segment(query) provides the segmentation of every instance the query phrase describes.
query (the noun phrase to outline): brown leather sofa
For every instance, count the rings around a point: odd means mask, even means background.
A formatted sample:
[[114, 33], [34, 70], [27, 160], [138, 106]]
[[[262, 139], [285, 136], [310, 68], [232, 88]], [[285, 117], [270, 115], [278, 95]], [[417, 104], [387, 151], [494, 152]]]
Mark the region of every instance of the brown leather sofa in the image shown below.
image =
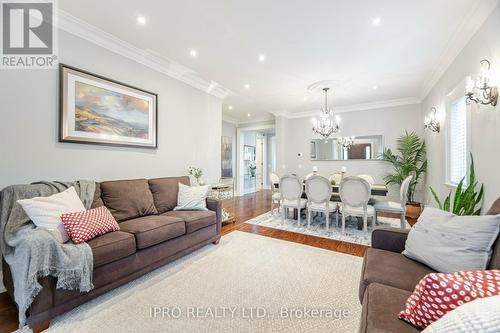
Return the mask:
[[[95, 288], [86, 294], [76, 291], [56, 290], [53, 276], [40, 279], [43, 288], [27, 312], [27, 322], [30, 327], [35, 327], [77, 306], [124, 284], [210, 243], [218, 243], [221, 236], [221, 201], [207, 199], [207, 211], [172, 211], [177, 204], [178, 182], [189, 185], [189, 177], [171, 177], [167, 178], [108, 181], [97, 184], [92, 207], [106, 206], [120, 224], [120, 230], [100, 236], [89, 241], [94, 257], [93, 284]], [[8, 264], [3, 260], [4, 284], [13, 299], [13, 284]]]
[[[380, 228], [373, 231], [372, 236], [372, 246], [365, 253], [359, 290], [359, 298], [362, 304], [362, 311], [360, 333], [372, 333], [376, 332], [395, 333], [408, 333], [419, 332], [420, 330], [404, 321], [398, 319], [398, 315], [405, 307], [405, 303], [420, 280], [427, 274], [435, 271], [424, 265], [405, 257], [401, 253], [405, 247], [405, 243], [409, 230], [402, 230], [394, 228]], [[500, 269], [500, 236], [493, 247], [493, 253], [488, 269]], [[487, 214], [492, 215], [500, 214], [500, 197], [490, 209]]]

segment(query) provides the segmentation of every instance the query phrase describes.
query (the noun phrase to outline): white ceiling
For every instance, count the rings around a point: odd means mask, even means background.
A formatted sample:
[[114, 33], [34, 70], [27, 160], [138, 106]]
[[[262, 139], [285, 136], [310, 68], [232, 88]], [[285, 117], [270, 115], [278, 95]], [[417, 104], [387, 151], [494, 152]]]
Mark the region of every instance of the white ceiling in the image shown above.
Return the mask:
[[[320, 108], [323, 101], [322, 96], [307, 94], [307, 85], [320, 80], [336, 80], [330, 95], [333, 106], [343, 106], [346, 111], [348, 105], [392, 101], [397, 103], [423, 98], [431, 86], [495, 6], [499, 0], [288, 0], [189, 0], [177, 1], [88, 0], [84, 1], [59, 1], [59, 7], [64, 11], [141, 49], [161, 55], [193, 70], [202, 78], [215, 81], [232, 92], [224, 101], [224, 114], [241, 122], [273, 118], [270, 112], [285, 112], [291, 115]], [[143, 14], [147, 21], [144, 26], [137, 24], [136, 17]], [[382, 21], [378, 26], [372, 26], [372, 20], [378, 16]], [[266, 60], [262, 63], [258, 61], [258, 54], [265, 54]], [[190, 49], [197, 49], [197, 57], [190, 57]], [[250, 89], [243, 88], [246, 83], [251, 85]]]

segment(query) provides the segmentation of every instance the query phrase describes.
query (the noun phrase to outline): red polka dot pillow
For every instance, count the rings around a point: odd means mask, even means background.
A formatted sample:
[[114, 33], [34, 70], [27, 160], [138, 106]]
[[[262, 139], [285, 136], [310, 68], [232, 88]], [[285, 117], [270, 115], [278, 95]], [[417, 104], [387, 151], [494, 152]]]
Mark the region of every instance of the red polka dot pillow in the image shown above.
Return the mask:
[[90, 240], [98, 236], [105, 234], [109, 232], [116, 231], [120, 229], [118, 224], [110, 212], [104, 205], [100, 207], [81, 212], [71, 213], [66, 213], [61, 215], [61, 219], [64, 226], [72, 241], [77, 244]]
[[428, 274], [419, 282], [414, 291], [407, 301], [405, 310], [399, 313], [399, 318], [404, 320], [417, 327], [424, 328], [459, 306], [478, 298], [500, 295], [500, 270], [486, 270], [488, 271], [458, 272], [448, 274], [440, 273], [432, 273]]

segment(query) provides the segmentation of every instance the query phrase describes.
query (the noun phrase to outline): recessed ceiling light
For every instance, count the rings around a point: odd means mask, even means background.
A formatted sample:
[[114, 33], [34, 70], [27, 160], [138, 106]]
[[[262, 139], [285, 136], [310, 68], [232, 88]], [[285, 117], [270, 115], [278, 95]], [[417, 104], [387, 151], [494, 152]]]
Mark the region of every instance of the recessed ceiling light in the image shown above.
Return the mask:
[[303, 99], [304, 102], [307, 102], [308, 100], [307, 96], [306, 98], [305, 96]]
[[378, 26], [381, 22], [381, 18], [379, 17], [374, 18], [372, 21], [372, 25], [374, 26]]
[[249, 113], [248, 112], [247, 117], [251, 117], [251, 114]]
[[191, 49], [189, 54], [190, 54], [191, 57], [196, 57], [197, 55], [197, 51], [195, 49]]
[[146, 23], [146, 19], [145, 17], [141, 15], [142, 16], [138, 16], [136, 20], [137, 20], [137, 23], [141, 25], [145, 25]]
[[264, 62], [266, 60], [266, 56], [264, 54], [260, 54], [258, 57], [258, 61], [260, 62]]
[[376, 86], [375, 84], [372, 88], [373, 90], [377, 90], [378, 88], [377, 84]]
[[230, 110], [233, 110], [233, 106], [228, 106], [229, 111]]
[[245, 90], [246, 89], [249, 89], [250, 87], [250, 83], [249, 85], [248, 83], [244, 85]]

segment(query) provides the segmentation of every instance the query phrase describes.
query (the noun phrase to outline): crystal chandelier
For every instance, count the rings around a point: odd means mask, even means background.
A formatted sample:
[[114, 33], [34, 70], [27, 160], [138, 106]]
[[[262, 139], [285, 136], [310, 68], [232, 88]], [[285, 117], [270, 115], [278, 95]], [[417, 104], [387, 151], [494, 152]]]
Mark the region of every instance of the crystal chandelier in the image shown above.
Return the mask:
[[344, 149], [349, 149], [354, 143], [354, 141], [355, 137], [353, 136], [349, 137], [338, 137], [337, 140], [338, 144]]
[[322, 137], [325, 141], [328, 140], [331, 135], [340, 131], [339, 121], [338, 116], [334, 117], [332, 110], [328, 108], [328, 101], [327, 96], [329, 88], [325, 87], [323, 90], [325, 94], [325, 107], [321, 111], [320, 120], [313, 118], [313, 134], [316, 134]]

